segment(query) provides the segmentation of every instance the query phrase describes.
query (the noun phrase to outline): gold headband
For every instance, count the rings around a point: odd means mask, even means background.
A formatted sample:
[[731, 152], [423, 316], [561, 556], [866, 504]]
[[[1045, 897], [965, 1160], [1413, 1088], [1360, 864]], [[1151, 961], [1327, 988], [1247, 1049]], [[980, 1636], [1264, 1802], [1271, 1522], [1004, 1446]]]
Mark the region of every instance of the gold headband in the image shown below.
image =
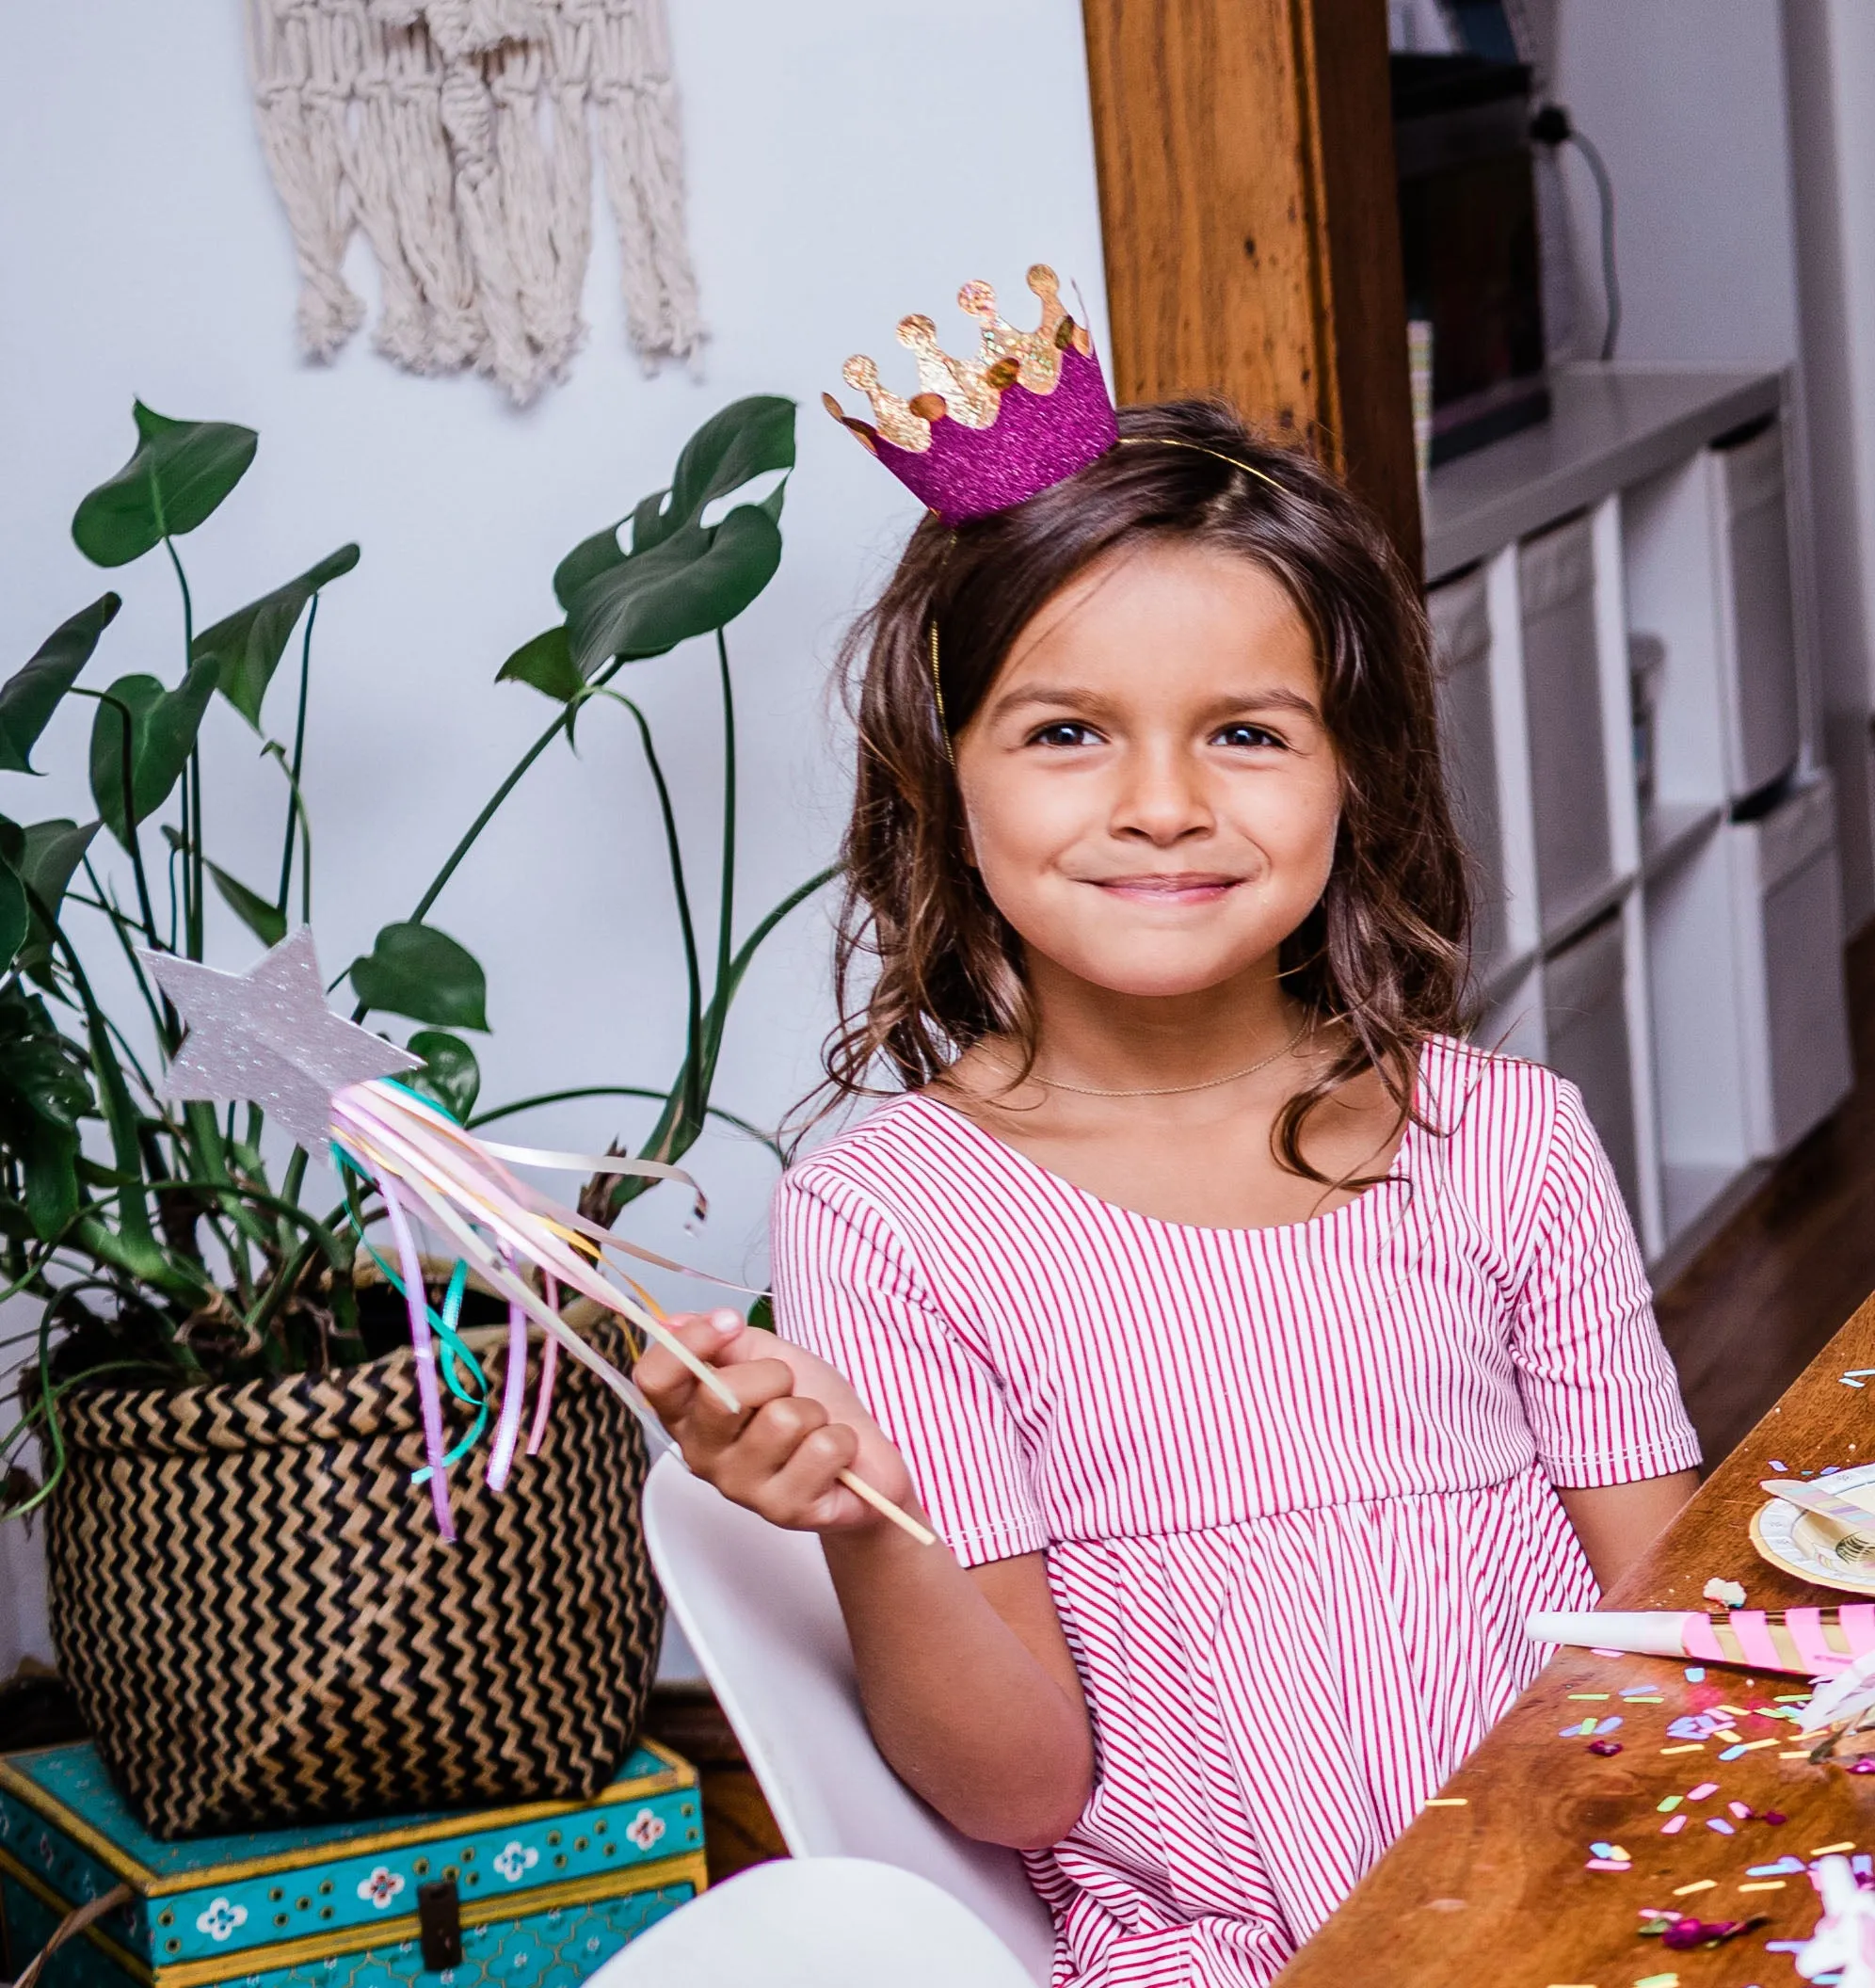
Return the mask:
[[[1165, 436], [1127, 436], [1119, 438], [1119, 446], [1150, 443], [1181, 448], [1203, 454], [1261, 481], [1279, 492], [1285, 488], [1266, 472], [1204, 444]], [[948, 762], [954, 767], [954, 756], [945, 711], [939, 663], [939, 641], [937, 618], [934, 614], [929, 620], [929, 662], [938, 729]]]

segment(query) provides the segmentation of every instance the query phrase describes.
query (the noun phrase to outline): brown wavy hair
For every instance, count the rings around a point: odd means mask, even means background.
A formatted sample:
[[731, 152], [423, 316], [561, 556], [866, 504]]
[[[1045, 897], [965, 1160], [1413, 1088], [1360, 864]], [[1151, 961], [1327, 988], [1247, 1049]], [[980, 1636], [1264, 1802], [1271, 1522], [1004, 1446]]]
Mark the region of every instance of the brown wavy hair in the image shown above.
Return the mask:
[[[1283, 1107], [1272, 1137], [1278, 1163], [1306, 1178], [1326, 1181], [1300, 1150], [1308, 1114], [1349, 1078], [1374, 1069], [1404, 1118], [1413, 1114], [1418, 1049], [1430, 1034], [1462, 1026], [1469, 916], [1466, 869], [1441, 767], [1428, 627], [1416, 585], [1370, 513], [1315, 459], [1256, 435], [1222, 402], [1182, 401], [1121, 410], [1122, 438], [1183, 445], [1119, 445], [1070, 478], [1013, 507], [953, 529], [928, 515], [916, 528], [884, 593], [847, 635], [841, 665], [857, 736], [857, 791], [845, 838], [835, 971], [839, 1021], [825, 1049], [828, 1101], [923, 1086], [986, 1036], [1010, 1040], [1029, 1070], [1038, 1047], [1018, 940], [965, 858], [963, 813], [946, 741], [971, 723], [1018, 634], [1050, 598], [1096, 560], [1143, 541], [1178, 539], [1251, 558], [1284, 587], [1314, 636], [1324, 721], [1339, 756], [1344, 794], [1330, 876], [1322, 899], [1280, 950], [1284, 986], [1316, 1027], [1337, 1027], [1338, 1047], [1328, 1066]], [[930, 672], [932, 625], [938, 631], [942, 716]], [[1252, 475], [1205, 452], [1212, 449], [1252, 466]]]

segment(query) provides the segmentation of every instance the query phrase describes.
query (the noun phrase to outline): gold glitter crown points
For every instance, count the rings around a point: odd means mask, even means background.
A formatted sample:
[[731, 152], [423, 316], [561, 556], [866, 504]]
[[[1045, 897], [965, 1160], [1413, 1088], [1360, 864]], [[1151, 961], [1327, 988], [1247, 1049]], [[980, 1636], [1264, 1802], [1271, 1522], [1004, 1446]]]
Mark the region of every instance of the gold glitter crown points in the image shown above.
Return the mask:
[[[985, 429], [996, 423], [1003, 390], [1018, 383], [1036, 394], [1051, 394], [1060, 377], [1063, 353], [1071, 346], [1086, 356], [1093, 349], [1087, 331], [1070, 317], [1060, 300], [1058, 277], [1051, 267], [1037, 263], [1027, 271], [1026, 284], [1041, 304], [1041, 322], [1034, 331], [1020, 331], [1001, 317], [993, 286], [978, 280], [963, 284], [957, 295], [958, 309], [980, 324], [978, 353], [959, 361], [941, 350], [934, 320], [922, 314], [906, 315], [897, 326], [898, 342], [915, 355], [920, 391], [905, 399], [885, 387], [873, 360], [858, 354], [849, 359], [841, 370], [845, 381], [868, 395], [880, 437], [903, 449], [921, 454], [931, 446], [933, 422], [947, 418], [967, 428]], [[844, 422], [837, 404], [827, 397], [828, 409]]]

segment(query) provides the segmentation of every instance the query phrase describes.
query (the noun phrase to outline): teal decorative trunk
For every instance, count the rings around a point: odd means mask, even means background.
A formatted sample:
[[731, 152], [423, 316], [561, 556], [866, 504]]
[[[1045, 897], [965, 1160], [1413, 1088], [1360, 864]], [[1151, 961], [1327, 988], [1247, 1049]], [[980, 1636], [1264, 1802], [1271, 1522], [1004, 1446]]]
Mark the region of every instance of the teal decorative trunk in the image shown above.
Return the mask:
[[572, 1988], [647, 1926], [696, 1895], [705, 1884], [701, 1809], [695, 1771], [665, 1747], [641, 1745], [597, 1801], [362, 1821], [178, 1842], [155, 1839], [131, 1816], [89, 1745], [57, 1747], [0, 1758], [0, 1903], [10, 1979], [37, 1953], [70, 1910], [124, 1885], [131, 1896], [51, 1956], [40, 1988], [192, 1988], [226, 1980], [274, 1988]]

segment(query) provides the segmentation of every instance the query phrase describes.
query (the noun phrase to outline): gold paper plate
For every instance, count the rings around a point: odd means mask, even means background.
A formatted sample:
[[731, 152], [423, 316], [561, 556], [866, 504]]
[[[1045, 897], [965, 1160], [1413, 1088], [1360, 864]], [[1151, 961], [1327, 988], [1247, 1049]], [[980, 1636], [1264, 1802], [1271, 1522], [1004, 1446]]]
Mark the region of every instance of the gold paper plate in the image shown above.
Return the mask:
[[[1817, 1516], [1783, 1500], [1773, 1499], [1765, 1503], [1752, 1517], [1749, 1535], [1755, 1550], [1769, 1563], [1804, 1581], [1859, 1595], [1875, 1595], [1875, 1563], [1853, 1568], [1836, 1557]], [[1831, 1489], [1839, 1491], [1875, 1485], [1875, 1465], [1866, 1465], [1832, 1473], [1827, 1482]], [[1868, 1514], [1868, 1530], [1875, 1534], [1875, 1513]]]

